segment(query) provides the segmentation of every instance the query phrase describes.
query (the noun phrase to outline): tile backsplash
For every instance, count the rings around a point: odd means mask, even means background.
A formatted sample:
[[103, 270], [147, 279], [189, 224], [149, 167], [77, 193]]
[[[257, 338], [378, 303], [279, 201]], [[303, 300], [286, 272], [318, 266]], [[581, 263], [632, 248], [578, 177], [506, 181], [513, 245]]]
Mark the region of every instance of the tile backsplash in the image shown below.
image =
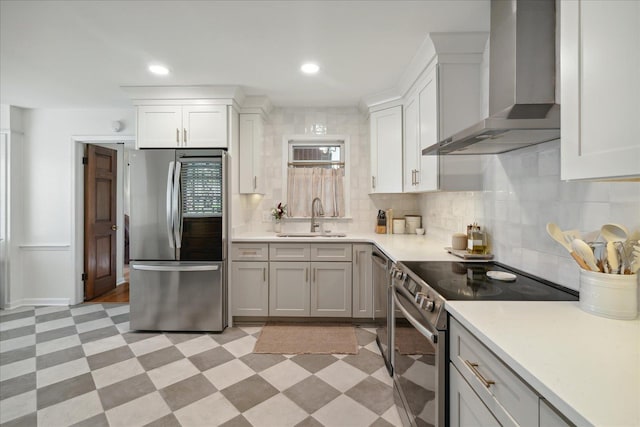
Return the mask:
[[563, 230], [576, 229], [585, 232], [597, 230], [605, 223], [616, 223], [625, 225], [636, 239], [640, 238], [640, 182], [568, 182], [560, 180], [560, 141], [555, 141], [503, 154], [484, 157], [485, 167], [483, 176], [484, 192], [450, 192], [422, 194], [419, 198], [420, 209], [428, 233], [446, 243], [450, 243], [450, 235], [455, 232], [464, 232], [467, 223], [477, 222], [488, 231], [492, 250], [497, 260], [509, 265], [575, 289], [579, 288], [579, 269], [567, 252], [546, 234], [547, 222], [556, 222]]

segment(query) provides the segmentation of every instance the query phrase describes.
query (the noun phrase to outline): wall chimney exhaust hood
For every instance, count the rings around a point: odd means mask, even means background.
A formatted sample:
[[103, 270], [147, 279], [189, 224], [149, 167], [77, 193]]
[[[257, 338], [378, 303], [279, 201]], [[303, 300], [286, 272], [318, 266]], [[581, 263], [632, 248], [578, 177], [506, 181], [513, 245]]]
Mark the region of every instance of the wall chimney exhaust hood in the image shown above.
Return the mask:
[[560, 106], [555, 103], [556, 61], [556, 17], [555, 0], [491, 0], [490, 58], [489, 71], [489, 117], [423, 150], [422, 155], [463, 155], [498, 154], [560, 138]]

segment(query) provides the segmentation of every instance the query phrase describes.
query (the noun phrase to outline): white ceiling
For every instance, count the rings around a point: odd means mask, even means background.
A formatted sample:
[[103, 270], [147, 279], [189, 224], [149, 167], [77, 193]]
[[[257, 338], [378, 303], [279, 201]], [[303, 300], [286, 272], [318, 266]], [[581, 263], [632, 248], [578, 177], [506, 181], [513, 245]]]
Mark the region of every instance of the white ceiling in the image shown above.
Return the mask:
[[[120, 86], [168, 85], [240, 85], [248, 95], [267, 95], [275, 106], [355, 106], [363, 97], [394, 88], [429, 32], [466, 31], [489, 31], [489, 0], [359, 1], [24, 1], [0, 0], [0, 103], [32, 108], [75, 107], [115, 107], [132, 105]], [[150, 62], [165, 63], [172, 73], [163, 77], [149, 75], [147, 67]], [[301, 62], [315, 60], [322, 68], [314, 77], [299, 73]]]

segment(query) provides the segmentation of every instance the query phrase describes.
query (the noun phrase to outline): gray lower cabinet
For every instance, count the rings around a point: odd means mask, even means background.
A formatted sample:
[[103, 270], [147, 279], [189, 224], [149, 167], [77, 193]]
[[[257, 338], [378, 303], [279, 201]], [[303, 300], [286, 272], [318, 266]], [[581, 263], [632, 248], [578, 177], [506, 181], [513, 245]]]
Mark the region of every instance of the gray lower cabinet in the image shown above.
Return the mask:
[[449, 389], [450, 407], [450, 425], [462, 427], [493, 426], [499, 427], [500, 423], [494, 418], [492, 414], [482, 401], [471, 388], [451, 362], [449, 379], [450, 379]]
[[310, 262], [270, 262], [269, 287], [269, 316], [289, 316], [306, 317], [310, 315]]
[[332, 317], [351, 317], [352, 311], [352, 264], [349, 262], [311, 262], [311, 273], [310, 316]]
[[352, 300], [352, 317], [357, 318], [373, 318], [374, 314], [374, 293], [372, 273], [372, 245], [368, 244], [353, 244], [353, 267]]
[[231, 263], [231, 270], [232, 284], [231, 288], [232, 300], [232, 315], [237, 316], [268, 316], [269, 310], [268, 300], [269, 288], [268, 274], [269, 266], [268, 262], [255, 262], [235, 261]]

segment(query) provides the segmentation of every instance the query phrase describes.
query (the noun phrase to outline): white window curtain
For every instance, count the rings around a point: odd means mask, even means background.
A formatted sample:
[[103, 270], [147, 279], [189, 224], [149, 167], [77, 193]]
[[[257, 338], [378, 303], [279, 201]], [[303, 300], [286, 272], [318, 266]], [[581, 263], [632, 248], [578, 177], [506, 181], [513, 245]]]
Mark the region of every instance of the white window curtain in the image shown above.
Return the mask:
[[311, 217], [311, 205], [312, 201], [315, 197], [319, 197], [322, 203], [324, 209], [325, 217], [344, 217], [345, 213], [344, 186], [344, 168], [321, 168], [289, 167], [287, 187], [288, 215], [294, 217]]

